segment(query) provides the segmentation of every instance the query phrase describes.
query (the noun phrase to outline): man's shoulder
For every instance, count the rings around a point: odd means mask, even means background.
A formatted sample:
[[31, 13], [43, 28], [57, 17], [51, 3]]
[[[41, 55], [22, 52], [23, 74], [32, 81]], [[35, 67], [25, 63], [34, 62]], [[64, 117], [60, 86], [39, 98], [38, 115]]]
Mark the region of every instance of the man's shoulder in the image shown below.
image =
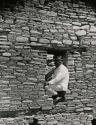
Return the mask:
[[67, 68], [65, 65], [61, 64], [60, 67], [61, 68]]
[[60, 69], [66, 71], [64, 70], [68, 71], [68, 69], [65, 65], [61, 64], [60, 67]]

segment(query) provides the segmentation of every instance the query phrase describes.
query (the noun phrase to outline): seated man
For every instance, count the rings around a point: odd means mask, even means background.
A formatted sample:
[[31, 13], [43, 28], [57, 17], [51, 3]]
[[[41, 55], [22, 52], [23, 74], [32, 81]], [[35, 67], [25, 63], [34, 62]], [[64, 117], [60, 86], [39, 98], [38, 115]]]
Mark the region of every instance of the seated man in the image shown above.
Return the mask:
[[45, 78], [47, 85], [45, 86], [46, 90], [47, 91], [52, 95], [53, 101], [54, 102], [55, 102], [57, 101], [57, 97], [59, 97], [59, 101], [64, 101], [65, 99], [65, 95], [68, 88], [69, 77], [69, 73], [67, 68], [66, 67], [65, 65], [64, 67], [63, 60], [63, 56], [61, 56], [55, 55], [54, 57], [54, 61], [56, 68], [50, 72], [45, 76]]

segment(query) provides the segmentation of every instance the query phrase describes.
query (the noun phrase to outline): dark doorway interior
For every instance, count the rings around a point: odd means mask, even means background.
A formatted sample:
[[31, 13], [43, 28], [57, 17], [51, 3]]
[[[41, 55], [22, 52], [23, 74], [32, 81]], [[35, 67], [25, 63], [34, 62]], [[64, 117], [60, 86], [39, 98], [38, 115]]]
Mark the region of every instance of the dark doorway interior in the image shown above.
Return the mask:
[[96, 125], [96, 119], [93, 119], [92, 121], [92, 125]]

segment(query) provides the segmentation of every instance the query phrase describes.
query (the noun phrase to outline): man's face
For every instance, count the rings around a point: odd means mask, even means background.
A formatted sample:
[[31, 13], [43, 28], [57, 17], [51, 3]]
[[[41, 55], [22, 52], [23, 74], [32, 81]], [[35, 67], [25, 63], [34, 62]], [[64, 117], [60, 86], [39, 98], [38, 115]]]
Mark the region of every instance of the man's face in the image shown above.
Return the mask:
[[59, 65], [63, 63], [62, 58], [61, 56], [55, 56], [54, 58], [54, 62], [56, 67], [61, 66]]

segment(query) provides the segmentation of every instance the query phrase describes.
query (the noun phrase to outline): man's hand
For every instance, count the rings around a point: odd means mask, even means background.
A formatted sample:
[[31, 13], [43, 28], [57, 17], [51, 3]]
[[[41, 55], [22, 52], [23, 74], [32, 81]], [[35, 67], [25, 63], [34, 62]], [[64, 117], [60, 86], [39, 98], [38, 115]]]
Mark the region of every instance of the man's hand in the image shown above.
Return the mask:
[[45, 79], [46, 81], [50, 81], [52, 78], [52, 74], [54, 73], [54, 69], [53, 68], [50, 72], [45, 75]]
[[49, 84], [49, 82], [46, 82], [47, 87]]

